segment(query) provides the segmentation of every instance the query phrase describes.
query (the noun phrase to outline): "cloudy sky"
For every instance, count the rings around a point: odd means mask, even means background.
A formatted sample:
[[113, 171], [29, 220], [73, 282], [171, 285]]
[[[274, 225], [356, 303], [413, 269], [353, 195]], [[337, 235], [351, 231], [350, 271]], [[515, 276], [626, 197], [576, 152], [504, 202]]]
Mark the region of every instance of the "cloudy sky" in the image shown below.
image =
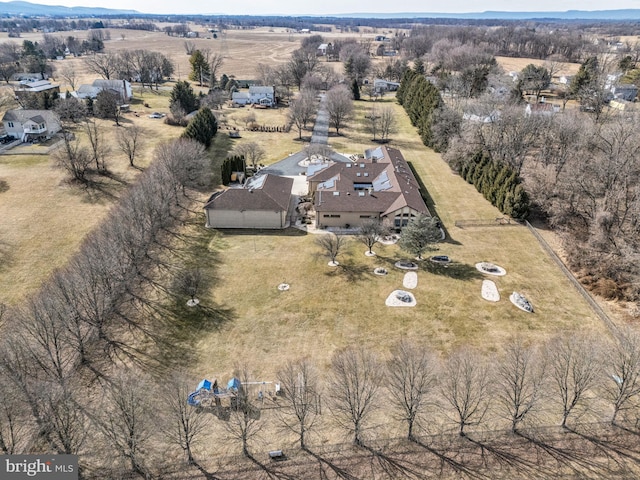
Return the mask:
[[258, 15], [269, 14], [303, 15], [303, 14], [322, 15], [365, 12], [376, 13], [414, 12], [453, 13], [480, 12], [489, 10], [510, 11], [545, 11], [594, 10], [640, 8], [640, 0], [550, 0], [539, 0], [534, 2], [519, 0], [486, 0], [482, 2], [475, 0], [455, 0], [451, 2], [431, 2], [423, 0], [305, 0], [270, 0], [238, 1], [220, 0], [213, 2], [190, 0], [63, 0], [29, 0], [33, 3], [70, 6], [95, 6], [120, 9], [133, 9], [145, 13], [209, 14], [213, 13]]

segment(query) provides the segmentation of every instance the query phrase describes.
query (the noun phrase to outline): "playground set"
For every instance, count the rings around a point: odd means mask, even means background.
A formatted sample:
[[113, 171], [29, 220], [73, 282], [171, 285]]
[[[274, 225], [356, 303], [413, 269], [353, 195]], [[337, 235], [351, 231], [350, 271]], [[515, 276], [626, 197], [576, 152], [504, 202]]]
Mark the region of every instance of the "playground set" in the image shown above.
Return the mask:
[[[257, 398], [262, 405], [265, 399], [270, 399], [275, 402], [280, 394], [280, 384], [269, 381], [248, 381], [242, 382], [236, 377], [232, 377], [227, 383], [226, 387], [219, 387], [217, 379], [212, 380], [204, 379], [198, 384], [194, 392], [189, 394], [187, 400], [188, 405], [195, 407], [208, 408], [213, 407], [232, 406], [236, 400], [240, 392], [250, 396], [257, 389]], [[265, 391], [268, 385], [273, 385], [273, 389]], [[229, 403], [223, 406], [223, 402]]]

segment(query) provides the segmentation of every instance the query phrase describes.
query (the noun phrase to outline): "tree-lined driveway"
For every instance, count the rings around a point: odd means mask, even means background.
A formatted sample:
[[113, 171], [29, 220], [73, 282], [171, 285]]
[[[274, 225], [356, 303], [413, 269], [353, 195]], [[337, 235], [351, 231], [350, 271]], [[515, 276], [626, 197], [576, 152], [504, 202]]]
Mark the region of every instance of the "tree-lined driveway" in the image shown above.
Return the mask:
[[[306, 173], [306, 166], [301, 166], [300, 163], [308, 158], [306, 150], [301, 150], [267, 167], [263, 168], [260, 172], [283, 176], [292, 176], [301, 175]], [[325, 95], [321, 95], [319, 106], [314, 125], [311, 140], [311, 144], [328, 145], [329, 115], [326, 106], [326, 102]], [[332, 152], [330, 157], [332, 161], [341, 162], [349, 162], [350, 160], [342, 155]]]

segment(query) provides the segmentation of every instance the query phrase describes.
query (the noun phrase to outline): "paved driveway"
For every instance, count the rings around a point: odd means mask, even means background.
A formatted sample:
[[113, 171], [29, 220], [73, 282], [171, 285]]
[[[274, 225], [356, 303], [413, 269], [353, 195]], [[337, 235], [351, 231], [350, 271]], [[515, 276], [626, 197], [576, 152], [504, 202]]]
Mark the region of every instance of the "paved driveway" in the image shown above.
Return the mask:
[[[260, 173], [268, 173], [281, 176], [296, 176], [306, 173], [306, 166], [301, 166], [300, 163], [308, 158], [306, 152], [302, 150], [291, 155], [271, 165], [262, 169]], [[322, 94], [312, 134], [311, 143], [315, 144], [328, 145], [329, 117], [325, 102], [325, 96]], [[350, 160], [342, 155], [332, 152], [330, 159], [337, 162], [350, 162]]]

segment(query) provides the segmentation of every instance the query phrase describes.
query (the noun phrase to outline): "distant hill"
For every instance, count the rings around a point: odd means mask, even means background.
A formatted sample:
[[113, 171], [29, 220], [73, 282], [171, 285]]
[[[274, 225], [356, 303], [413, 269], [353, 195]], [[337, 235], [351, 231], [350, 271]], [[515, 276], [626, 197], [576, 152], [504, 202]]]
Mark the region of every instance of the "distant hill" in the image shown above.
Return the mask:
[[423, 12], [379, 13], [359, 13], [339, 14], [334, 16], [349, 18], [436, 18], [471, 19], [487, 20], [488, 19], [511, 20], [542, 19], [575, 20], [636, 20], [640, 19], [640, 9], [623, 9], [619, 10], [607, 10], [585, 11], [581, 10], [557, 11], [523, 12], [493, 11], [489, 11], [469, 13], [445, 13]]
[[53, 6], [37, 4], [23, 1], [12, 1], [8, 2], [0, 2], [0, 15], [7, 16], [5, 15], [16, 16], [22, 15], [25, 16], [55, 16], [62, 17], [85, 16], [99, 16], [124, 14], [131, 15], [140, 14], [140, 12], [133, 10], [121, 10], [105, 8], [89, 7], [75, 7]]
[[[623, 9], [621, 10], [604, 10], [588, 11], [584, 10], [524, 12], [490, 11], [466, 13], [416, 12], [382, 13], [362, 12], [358, 13], [315, 15], [304, 15], [305, 18], [321, 17], [326, 18], [360, 18], [381, 19], [444, 18], [467, 20], [517, 20], [540, 19], [575, 20], [640, 20], [640, 9]], [[141, 12], [134, 10], [123, 10], [93, 7], [70, 7], [44, 5], [23, 1], [0, 2], [0, 16], [16, 16], [20, 15], [31, 16], [55, 16], [62, 17], [85, 16], [128, 15], [154, 15], [149, 12]], [[260, 17], [268, 17], [272, 15], [260, 15]], [[179, 4], [176, 4], [176, 10], [179, 10]], [[180, 11], [176, 11], [175, 15], [180, 15]], [[276, 15], [280, 17], [285, 17], [288, 15]], [[226, 15], [220, 13], [214, 15]], [[301, 15], [290, 15], [297, 17]]]

